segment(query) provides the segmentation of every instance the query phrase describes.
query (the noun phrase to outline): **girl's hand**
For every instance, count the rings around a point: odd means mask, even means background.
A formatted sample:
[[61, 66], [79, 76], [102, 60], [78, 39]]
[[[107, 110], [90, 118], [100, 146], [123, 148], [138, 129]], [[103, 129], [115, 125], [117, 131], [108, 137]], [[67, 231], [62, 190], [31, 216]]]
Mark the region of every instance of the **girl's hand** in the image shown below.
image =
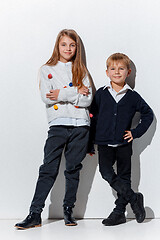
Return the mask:
[[89, 92], [89, 91], [88, 87], [84, 86], [82, 86], [82, 87], [78, 89], [78, 93], [82, 94], [83, 95], [88, 96]]
[[124, 139], [129, 139], [128, 142], [130, 142], [134, 139], [133, 138], [131, 131], [125, 131], [126, 134], [122, 137], [124, 137]]
[[58, 94], [59, 96], [60, 89], [54, 89], [56, 90], [51, 90], [49, 91], [51, 92], [46, 94], [46, 98], [49, 98], [51, 100], [57, 100], [58, 98]]

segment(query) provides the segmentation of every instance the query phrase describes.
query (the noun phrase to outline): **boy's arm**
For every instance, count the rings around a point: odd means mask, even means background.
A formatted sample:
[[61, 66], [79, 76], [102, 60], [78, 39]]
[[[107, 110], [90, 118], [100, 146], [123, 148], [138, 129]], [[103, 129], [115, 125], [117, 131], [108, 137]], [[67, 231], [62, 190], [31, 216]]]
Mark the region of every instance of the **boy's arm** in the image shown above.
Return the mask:
[[141, 116], [140, 121], [136, 128], [132, 129], [131, 132], [131, 133], [133, 137], [133, 139], [141, 137], [147, 130], [151, 124], [153, 120], [153, 112], [151, 108], [149, 106], [139, 94], [138, 97], [139, 95], [139, 99], [137, 103], [137, 112], [140, 112]]
[[97, 91], [93, 99], [90, 109], [90, 113], [91, 123], [89, 137], [88, 150], [87, 152], [91, 154], [95, 154], [94, 144], [96, 131], [96, 127], [98, 115], [98, 109], [99, 111], [98, 102], [98, 98], [97, 94], [98, 96]]

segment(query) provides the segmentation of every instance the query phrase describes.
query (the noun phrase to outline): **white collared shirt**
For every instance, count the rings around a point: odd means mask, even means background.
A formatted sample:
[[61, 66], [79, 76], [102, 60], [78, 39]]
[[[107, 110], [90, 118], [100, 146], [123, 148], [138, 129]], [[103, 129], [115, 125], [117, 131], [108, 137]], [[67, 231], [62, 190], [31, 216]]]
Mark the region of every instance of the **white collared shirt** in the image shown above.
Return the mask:
[[115, 91], [112, 87], [111, 82], [110, 82], [102, 89], [105, 90], [103, 89], [108, 88], [108, 90], [117, 103], [121, 100], [128, 90], [128, 89], [132, 90], [132, 88], [127, 84], [125, 84], [123, 88], [118, 92]]

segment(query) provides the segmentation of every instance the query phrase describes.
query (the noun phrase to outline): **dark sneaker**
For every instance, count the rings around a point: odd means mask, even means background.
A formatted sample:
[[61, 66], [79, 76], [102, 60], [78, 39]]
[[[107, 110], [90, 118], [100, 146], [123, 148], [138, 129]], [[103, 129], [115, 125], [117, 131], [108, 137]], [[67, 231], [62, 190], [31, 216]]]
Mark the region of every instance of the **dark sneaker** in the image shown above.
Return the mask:
[[41, 214], [35, 213], [31, 213], [25, 218], [27, 219], [25, 219], [21, 222], [16, 224], [15, 227], [19, 229], [26, 229], [36, 227], [40, 227], [41, 225], [42, 220], [41, 219]]
[[65, 225], [68, 226], [76, 226], [77, 224], [75, 220], [72, 215], [72, 207], [64, 207], [64, 217]]
[[103, 224], [106, 226], [113, 226], [125, 223], [126, 221], [126, 219], [125, 214], [121, 213], [113, 212], [108, 216], [109, 217], [105, 219], [102, 221], [102, 225]]
[[146, 215], [144, 207], [144, 202], [143, 204], [144, 200], [143, 202], [143, 197], [142, 193], [136, 193], [137, 197], [136, 195], [137, 198], [135, 203], [130, 205], [132, 206], [131, 207], [135, 215], [136, 219], [138, 223], [142, 223], [144, 220]]

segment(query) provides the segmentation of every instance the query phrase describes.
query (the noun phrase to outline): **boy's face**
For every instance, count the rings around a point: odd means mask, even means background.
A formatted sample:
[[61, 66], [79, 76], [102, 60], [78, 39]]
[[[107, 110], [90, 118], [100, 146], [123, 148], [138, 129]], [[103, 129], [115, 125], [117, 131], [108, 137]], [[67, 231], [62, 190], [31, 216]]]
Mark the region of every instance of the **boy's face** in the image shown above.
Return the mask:
[[125, 83], [125, 79], [128, 77], [131, 72], [131, 69], [128, 69], [124, 62], [122, 61], [115, 61], [111, 62], [106, 71], [107, 75], [110, 79], [112, 83], [117, 85], [123, 87]]

